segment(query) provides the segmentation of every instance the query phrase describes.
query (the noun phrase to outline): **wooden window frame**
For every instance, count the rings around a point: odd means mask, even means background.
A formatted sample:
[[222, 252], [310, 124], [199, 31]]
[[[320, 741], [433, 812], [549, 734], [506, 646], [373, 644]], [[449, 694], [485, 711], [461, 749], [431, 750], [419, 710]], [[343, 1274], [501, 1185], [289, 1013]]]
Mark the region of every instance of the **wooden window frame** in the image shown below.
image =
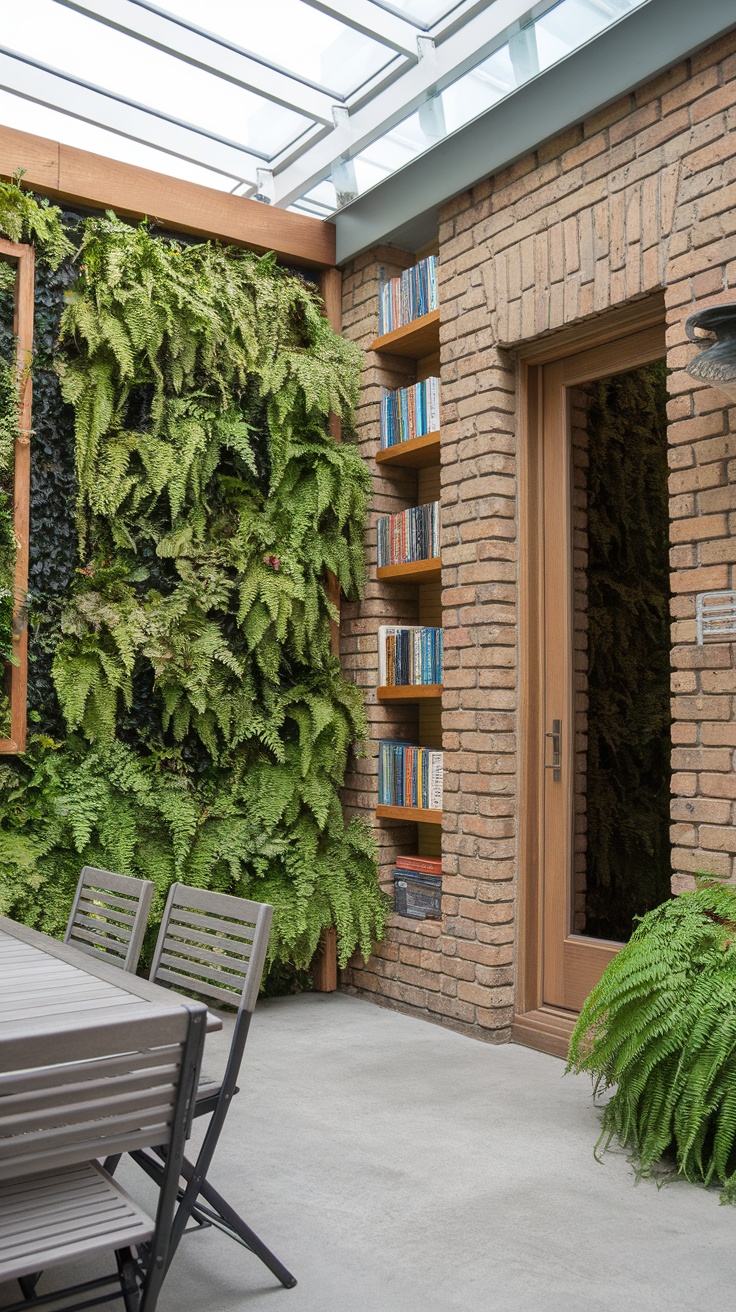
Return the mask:
[[15, 446], [13, 494], [14, 504], [14, 526], [17, 548], [14, 588], [13, 662], [6, 667], [9, 686], [11, 717], [10, 738], [0, 739], [0, 754], [22, 753], [26, 745], [27, 701], [27, 590], [28, 584], [32, 383], [31, 373], [34, 309], [34, 248], [0, 238], [0, 260], [16, 266], [14, 306], [14, 332], [16, 343], [16, 364], [19, 393], [19, 436]]
[[520, 655], [519, 740], [520, 790], [518, 920], [518, 965], [513, 1036], [516, 1041], [565, 1058], [575, 1015], [543, 1004], [543, 796], [540, 773], [545, 740], [541, 714], [544, 701], [544, 671], [539, 656], [544, 644], [544, 574], [542, 444], [542, 366], [588, 352], [579, 382], [595, 375], [594, 348], [621, 342], [621, 368], [635, 367], [639, 357], [628, 360], [626, 340], [648, 329], [657, 333], [664, 353], [665, 305], [661, 292], [604, 314], [514, 350], [519, 362], [519, 520], [520, 550], [519, 643]]

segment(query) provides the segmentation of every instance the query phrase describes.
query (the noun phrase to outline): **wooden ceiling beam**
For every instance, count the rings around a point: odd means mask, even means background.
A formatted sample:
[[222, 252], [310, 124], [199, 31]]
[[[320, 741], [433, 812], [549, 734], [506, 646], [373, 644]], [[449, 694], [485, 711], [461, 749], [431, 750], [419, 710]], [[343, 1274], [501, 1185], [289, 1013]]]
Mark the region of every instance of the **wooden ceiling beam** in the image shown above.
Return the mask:
[[0, 126], [0, 176], [10, 177], [20, 169], [25, 170], [23, 182], [56, 201], [100, 209], [111, 208], [122, 217], [139, 219], [147, 216], [163, 227], [239, 245], [261, 252], [273, 250], [281, 260], [306, 267], [331, 268], [335, 263], [335, 224], [297, 214], [121, 162], [14, 129]]

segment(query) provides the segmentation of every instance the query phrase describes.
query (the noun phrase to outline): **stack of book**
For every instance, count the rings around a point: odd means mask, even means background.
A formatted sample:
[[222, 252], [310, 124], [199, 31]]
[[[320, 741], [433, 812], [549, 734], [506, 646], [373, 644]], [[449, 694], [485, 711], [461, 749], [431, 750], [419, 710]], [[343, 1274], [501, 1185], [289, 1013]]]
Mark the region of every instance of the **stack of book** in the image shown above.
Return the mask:
[[399, 914], [418, 919], [441, 919], [442, 865], [441, 859], [401, 856], [397, 858], [394, 872], [395, 910]]
[[439, 502], [432, 502], [389, 516], [382, 516], [377, 521], [378, 567], [439, 558]]
[[443, 752], [400, 741], [380, 740], [378, 760], [378, 789], [379, 805], [440, 810], [442, 806], [443, 764]]
[[387, 333], [438, 308], [437, 279], [437, 261], [435, 256], [429, 256], [398, 276], [383, 283], [380, 290], [379, 305], [379, 334]]
[[379, 662], [378, 683], [383, 686], [440, 684], [442, 680], [443, 629], [416, 626], [404, 627], [381, 625], [378, 630]]
[[434, 376], [411, 386], [384, 393], [381, 400], [380, 423], [380, 442], [382, 450], [419, 436], [438, 431], [440, 426], [439, 409], [439, 378]]

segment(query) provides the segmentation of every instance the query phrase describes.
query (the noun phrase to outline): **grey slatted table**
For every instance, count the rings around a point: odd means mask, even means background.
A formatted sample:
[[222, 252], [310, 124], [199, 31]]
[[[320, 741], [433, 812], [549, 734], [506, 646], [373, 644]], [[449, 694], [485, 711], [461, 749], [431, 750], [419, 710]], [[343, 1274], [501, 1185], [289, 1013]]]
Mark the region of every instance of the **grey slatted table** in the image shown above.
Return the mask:
[[[101, 952], [99, 961], [90, 955], [0, 915], [0, 1044], [16, 1035], [24, 1036], [35, 1032], [40, 1036], [69, 1034], [70, 1054], [79, 1046], [83, 1058], [84, 1033], [104, 1024], [113, 1009], [120, 1019], [140, 1017], [141, 1023], [156, 1007], [173, 1010], [189, 1003], [185, 997], [107, 964]], [[223, 1028], [221, 1020], [208, 1011], [207, 1032]]]

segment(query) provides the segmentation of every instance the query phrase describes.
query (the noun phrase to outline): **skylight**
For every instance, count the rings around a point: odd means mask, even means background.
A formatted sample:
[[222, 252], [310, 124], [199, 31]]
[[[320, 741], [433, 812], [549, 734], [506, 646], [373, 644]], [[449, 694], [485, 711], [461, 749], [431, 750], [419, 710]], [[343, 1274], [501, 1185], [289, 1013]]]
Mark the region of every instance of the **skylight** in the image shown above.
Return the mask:
[[0, 50], [0, 121], [98, 153], [322, 217], [329, 217], [633, 10], [647, 0], [548, 0], [529, 10], [529, 0], [251, 0], [101, 0], [26, 0], [4, 12]]

